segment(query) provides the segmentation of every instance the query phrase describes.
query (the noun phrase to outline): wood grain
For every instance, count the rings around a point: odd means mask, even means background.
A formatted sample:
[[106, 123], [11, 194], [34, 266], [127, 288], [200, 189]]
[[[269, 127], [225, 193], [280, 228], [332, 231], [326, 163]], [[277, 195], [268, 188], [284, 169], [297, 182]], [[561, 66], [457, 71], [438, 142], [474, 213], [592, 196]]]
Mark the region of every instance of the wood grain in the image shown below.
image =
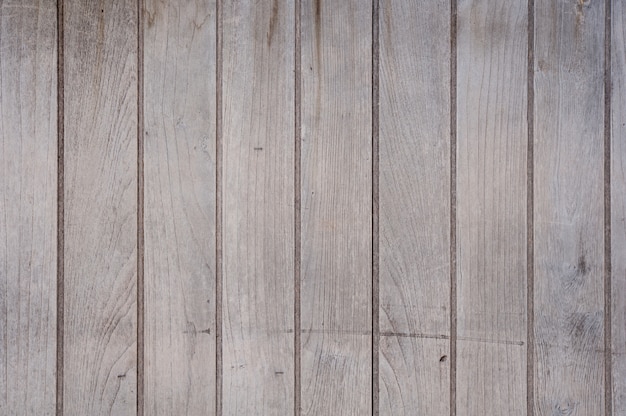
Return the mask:
[[13, 415], [21, 414], [54, 415], [56, 401], [56, 312], [57, 150], [56, 5], [55, 1], [14, 1], [2, 0], [0, 6], [0, 297], [0, 414]]
[[535, 284], [534, 308], [535, 322], [535, 415], [573, 414], [584, 416], [604, 415], [604, 299], [603, 284], [604, 230], [603, 176], [604, 166], [603, 112], [604, 102], [604, 1], [562, 1], [536, 0], [535, 5], [535, 79], [534, 208], [535, 228], [534, 232]]
[[130, 0], [117, 0], [98, 3], [88, 0], [66, 0], [64, 5], [65, 71], [65, 221], [64, 408], [65, 414], [99, 415], [104, 414], [129, 415], [136, 413], [137, 364], [136, 359], [137, 311], [136, 306], [137, 230], [137, 3]]
[[187, 415], [214, 414], [216, 382], [215, 280], [216, 134], [215, 128], [216, 112], [216, 6], [214, 0], [192, 1], [165, 1], [149, 0], [145, 2], [144, 23], [144, 90], [145, 242], [145, 413], [151, 415]]
[[294, 170], [295, 163], [294, 74], [294, 3], [275, 0], [271, 2], [223, 2], [223, 138], [223, 241], [223, 415], [259, 414], [268, 415], [291, 415], [294, 410]]
[[450, 397], [449, 373], [450, 297], [450, 145], [449, 134], [450, 110], [450, 1], [442, 0], [419, 4], [411, 1], [383, 0], [380, 4], [380, 189], [379, 197], [380, 217], [380, 409], [380, 415], [449, 414]]
[[302, 414], [365, 415], [371, 413], [371, 328], [372, 174], [371, 114], [372, 110], [371, 67], [372, 63], [372, 4], [353, 0], [332, 3], [306, 0], [302, 4], [302, 161], [302, 247], [301, 251], [302, 393]]
[[614, 0], [612, 4], [611, 17], [612, 26], [611, 47], [612, 87], [611, 108], [611, 220], [612, 314], [612, 381], [613, 415], [619, 415], [626, 414], [626, 299], [624, 295], [626, 291], [626, 6], [622, 1]]
[[457, 35], [457, 257], [458, 265], [457, 281], [458, 351], [457, 376], [457, 407], [463, 414], [474, 415], [495, 414], [521, 415], [526, 413], [526, 197], [527, 151], [527, 3], [515, 0], [462, 0], [458, 2]]

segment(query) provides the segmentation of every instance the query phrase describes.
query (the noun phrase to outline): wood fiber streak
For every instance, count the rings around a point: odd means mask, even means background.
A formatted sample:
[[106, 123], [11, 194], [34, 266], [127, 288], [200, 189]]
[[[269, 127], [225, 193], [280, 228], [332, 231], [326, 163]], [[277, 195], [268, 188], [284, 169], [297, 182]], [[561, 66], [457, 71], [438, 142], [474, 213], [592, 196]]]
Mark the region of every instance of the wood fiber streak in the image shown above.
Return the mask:
[[56, 404], [56, 247], [57, 179], [56, 33], [56, 1], [17, 1], [2, 0], [0, 4], [0, 294], [0, 415], [53, 415]]
[[562, 1], [536, 0], [535, 5], [535, 101], [534, 185], [535, 331], [535, 413], [539, 416], [561, 414], [584, 416], [604, 415], [604, 320], [603, 266], [604, 260], [604, 174], [604, 82], [604, 1]]
[[65, 0], [64, 9], [65, 78], [64, 82], [65, 106], [65, 221], [64, 408], [64, 413], [70, 415], [130, 415], [136, 413], [137, 365], [136, 361], [137, 311], [136, 307], [137, 247], [137, 8], [136, 1], [120, 0], [96, 2], [89, 0]]
[[[410, 1], [382, 0], [380, 6], [380, 254], [380, 331], [384, 334], [380, 341], [380, 415], [449, 414], [449, 377], [450, 367], [448, 339], [432, 339], [420, 335], [431, 334], [449, 337], [450, 245], [450, 165], [449, 123], [450, 119], [450, 29], [450, 0], [441, 0], [420, 4]], [[398, 336], [394, 334], [412, 334], [417, 336]]]
[[331, 2], [305, 0], [302, 4], [302, 122], [301, 130], [302, 158], [302, 249], [301, 253], [302, 389], [302, 414], [307, 415], [371, 415], [371, 361], [372, 204], [372, 6], [370, 2], [352, 0]]
[[526, 414], [526, 293], [527, 239], [526, 235], [527, 167], [527, 6], [525, 2], [514, 0], [460, 0], [458, 4], [457, 141], [457, 298], [458, 321], [457, 404], [460, 414], [475, 415], [499, 414], [522, 415]]
[[144, 114], [145, 222], [145, 411], [147, 415], [186, 415], [215, 414], [216, 333], [215, 328], [215, 235], [216, 183], [215, 174], [216, 150], [215, 145], [216, 6], [214, 0], [188, 1], [168, 1], [146, 0], [144, 16]]
[[611, 109], [611, 198], [611, 233], [612, 301], [610, 307], [612, 307], [612, 352], [613, 411], [614, 415], [626, 414], [626, 299], [624, 295], [626, 291], [626, 4], [618, 0], [612, 0], [611, 20], [612, 24], [611, 50], [612, 84]]
[[275, 0], [266, 2], [223, 2], [223, 111], [223, 241], [223, 415], [291, 415], [294, 408], [294, 166], [295, 144], [294, 88], [295, 16], [293, 2]]

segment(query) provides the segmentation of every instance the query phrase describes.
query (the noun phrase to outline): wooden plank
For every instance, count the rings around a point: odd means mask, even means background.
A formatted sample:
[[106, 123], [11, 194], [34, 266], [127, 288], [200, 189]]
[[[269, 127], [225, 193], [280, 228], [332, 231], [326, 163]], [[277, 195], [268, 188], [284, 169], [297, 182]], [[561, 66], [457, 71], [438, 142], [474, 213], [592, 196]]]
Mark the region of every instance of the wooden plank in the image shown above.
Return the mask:
[[66, 0], [64, 5], [65, 71], [65, 217], [64, 410], [66, 414], [105, 414], [130, 415], [136, 412], [137, 365], [136, 360], [137, 310], [136, 306], [137, 230], [137, 2], [130, 0], [95, 2], [88, 0]]
[[450, 105], [450, 2], [446, 0], [421, 3], [405, 0], [383, 0], [380, 4], [380, 186], [379, 190], [380, 242], [380, 415], [448, 414], [450, 401], [449, 319], [450, 277], [450, 145], [449, 137]]
[[521, 415], [526, 413], [526, 285], [527, 127], [527, 3], [522, 1], [462, 0], [458, 2], [457, 33], [457, 217], [457, 313], [458, 319], [457, 408], [470, 415], [493, 414]]
[[270, 415], [288, 415], [294, 412], [294, 170], [295, 163], [294, 76], [295, 15], [293, 2], [274, 1], [270, 3], [223, 2], [223, 138], [223, 230], [222, 234], [223, 254], [223, 415], [259, 414]]
[[186, 415], [214, 414], [216, 381], [215, 280], [215, 218], [216, 200], [215, 155], [216, 85], [216, 8], [214, 0], [192, 1], [164, 1], [149, 0], [145, 2], [144, 29], [144, 97], [145, 239], [145, 412], [151, 415]]
[[56, 403], [56, 308], [57, 154], [56, 1], [38, 1], [2, 0], [0, 6], [0, 299], [0, 414], [54, 414]]
[[604, 103], [603, 67], [604, 55], [604, 2], [535, 0], [535, 56], [534, 145], [534, 242], [535, 276], [534, 314], [535, 318], [535, 406], [537, 415], [570, 414], [595, 416], [604, 414], [604, 303], [603, 280], [604, 246], [604, 205], [603, 201], [604, 141], [603, 137]]
[[371, 413], [371, 337], [372, 319], [371, 300], [372, 200], [372, 145], [371, 138], [372, 90], [371, 86], [372, 44], [372, 5], [368, 2], [353, 0], [329, 3], [320, 1], [304, 0], [302, 6], [302, 90], [301, 165], [302, 243], [301, 247], [302, 411], [303, 415], [365, 415]]
[[612, 4], [611, 17], [612, 26], [611, 49], [612, 86], [611, 111], [611, 231], [612, 301], [612, 378], [613, 386], [612, 396], [613, 415], [626, 414], [626, 299], [624, 295], [626, 291], [626, 6], [624, 2], [615, 0]]

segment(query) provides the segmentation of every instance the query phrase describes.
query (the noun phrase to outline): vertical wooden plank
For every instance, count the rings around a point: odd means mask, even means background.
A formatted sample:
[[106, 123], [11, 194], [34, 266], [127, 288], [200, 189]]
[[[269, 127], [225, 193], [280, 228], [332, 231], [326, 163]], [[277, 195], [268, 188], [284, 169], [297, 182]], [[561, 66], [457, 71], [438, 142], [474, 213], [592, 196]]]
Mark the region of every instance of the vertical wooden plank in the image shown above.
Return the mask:
[[150, 415], [184, 415], [213, 414], [215, 410], [215, 209], [216, 205], [215, 154], [215, 134], [216, 8], [214, 0], [190, 1], [168, 1], [146, 0], [144, 16], [144, 80], [145, 254], [145, 412]]
[[223, 2], [223, 138], [223, 294], [223, 415], [257, 414], [272, 415], [290, 415], [294, 408], [294, 196], [294, 26], [294, 3], [275, 0], [271, 2]]
[[371, 129], [372, 95], [371, 83], [372, 7], [370, 2], [352, 0], [337, 2], [305, 0], [302, 5], [302, 165], [302, 249], [301, 253], [302, 391], [302, 411], [304, 415], [365, 415], [371, 413], [371, 331], [372, 169]]
[[450, 103], [450, 0], [417, 3], [410, 1], [383, 0], [380, 4], [380, 184], [379, 192], [380, 226], [380, 415], [449, 414], [449, 363], [450, 217], [450, 143], [449, 139]]
[[535, 128], [534, 160], [535, 276], [535, 399], [537, 415], [570, 414], [595, 416], [604, 414], [604, 311], [603, 275], [604, 237], [603, 173], [604, 169], [603, 109], [604, 105], [603, 65], [604, 57], [604, 1], [567, 1], [535, 0]]
[[2, 0], [0, 6], [0, 298], [0, 414], [31, 414], [52, 415], [55, 409], [56, 375], [56, 309], [57, 152], [56, 1], [18, 1]]
[[527, 121], [527, 5], [525, 1], [459, 0], [458, 7], [457, 58], [457, 250], [458, 328], [457, 408], [470, 415], [495, 414], [521, 415], [526, 413], [526, 291]]
[[130, 415], [136, 412], [136, 350], [137, 182], [137, 3], [131, 0], [96, 2], [88, 0], [65, 0], [64, 10], [65, 50], [65, 283], [64, 410], [66, 414], [105, 414]]
[[611, 19], [612, 24], [611, 49], [612, 86], [611, 107], [611, 236], [612, 315], [612, 349], [613, 415], [626, 414], [626, 299], [624, 295], [626, 291], [626, 5], [623, 1], [612, 0]]

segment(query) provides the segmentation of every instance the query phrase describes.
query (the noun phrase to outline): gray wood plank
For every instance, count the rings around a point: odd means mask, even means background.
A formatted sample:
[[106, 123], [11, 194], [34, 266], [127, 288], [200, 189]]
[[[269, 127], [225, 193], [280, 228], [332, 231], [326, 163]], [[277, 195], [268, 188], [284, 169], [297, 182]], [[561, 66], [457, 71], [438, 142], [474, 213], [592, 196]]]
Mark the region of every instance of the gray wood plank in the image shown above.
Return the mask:
[[223, 230], [222, 234], [223, 254], [223, 415], [261, 414], [266, 415], [288, 415], [294, 412], [294, 169], [295, 140], [294, 97], [295, 92], [294, 69], [295, 21], [294, 2], [275, 1], [271, 2], [223, 2], [223, 140]]
[[136, 300], [137, 252], [137, 1], [127, 0], [96, 2], [89, 0], [66, 0], [64, 5], [65, 71], [65, 237], [64, 384], [64, 412], [71, 415], [130, 415], [136, 412], [137, 359], [136, 354], [137, 316]]
[[379, 195], [380, 235], [380, 415], [449, 414], [450, 377], [449, 342], [450, 328], [450, 138], [450, 2], [446, 0], [419, 3], [412, 1], [383, 0], [380, 4], [380, 149], [379, 157], [380, 181]]
[[612, 271], [612, 349], [613, 415], [626, 415], [626, 299], [624, 295], [626, 291], [626, 5], [623, 1], [613, 0], [611, 14], [612, 29], [611, 48], [612, 83], [611, 112], [611, 237]]
[[216, 6], [214, 0], [190, 1], [165, 1], [149, 0], [145, 2], [144, 27], [144, 104], [145, 281], [145, 413], [152, 415], [206, 415], [215, 413], [216, 368], [215, 305], [215, 218], [216, 200], [215, 155], [216, 85]]
[[335, 2], [305, 0], [302, 4], [302, 80], [301, 173], [302, 233], [301, 258], [302, 386], [302, 414], [366, 415], [371, 413], [371, 323], [372, 175], [371, 113], [372, 109], [371, 67], [372, 47], [372, 3], [354, 0]]
[[527, 143], [527, 5], [525, 1], [509, 0], [462, 0], [458, 2], [457, 33], [457, 295], [458, 336], [457, 387], [457, 409], [468, 415], [500, 414], [521, 415], [526, 413], [526, 269]]
[[54, 415], [56, 403], [56, 308], [57, 154], [56, 1], [16, 1], [4, 0], [0, 2], [0, 316], [0, 414], [12, 415], [25, 414]]
[[534, 297], [535, 335], [535, 415], [573, 414], [584, 416], [604, 415], [604, 313], [603, 270], [604, 248], [604, 205], [603, 201], [604, 141], [603, 137], [604, 103], [603, 69], [604, 53], [604, 1], [566, 1], [536, 0], [534, 46], [535, 60], [534, 221], [535, 293]]

